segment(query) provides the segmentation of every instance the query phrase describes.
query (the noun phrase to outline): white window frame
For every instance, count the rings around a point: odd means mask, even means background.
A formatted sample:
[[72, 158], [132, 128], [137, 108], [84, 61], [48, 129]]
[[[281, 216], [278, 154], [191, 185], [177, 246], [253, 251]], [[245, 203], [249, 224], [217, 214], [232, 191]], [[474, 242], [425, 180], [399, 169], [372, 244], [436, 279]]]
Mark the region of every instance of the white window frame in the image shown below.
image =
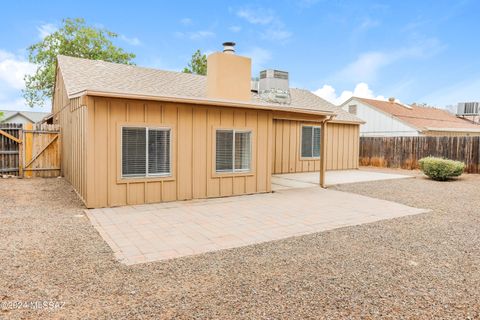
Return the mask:
[[[233, 131], [232, 154], [232, 170], [217, 170], [216, 164], [217, 146], [215, 141], [215, 159], [214, 157], [215, 165], [215, 173], [220, 175], [224, 174], [245, 173], [250, 173], [252, 170], [252, 136], [253, 138], [252, 130], [242, 129], [216, 128], [214, 138], [216, 142], [216, 135], [218, 131]], [[250, 138], [249, 143], [250, 160], [248, 169], [235, 169], [235, 139], [236, 133], [249, 133]]]
[[[126, 126], [121, 126], [120, 137], [120, 149], [121, 157], [120, 155], [121, 173], [121, 177], [127, 179], [132, 178], [134, 179], [162, 177], [172, 177], [172, 129], [169, 127], [157, 127], [135, 126]], [[123, 174], [123, 166], [122, 168], [123, 160], [123, 128], [140, 129], [145, 129], [146, 139], [145, 141], [146, 145], [145, 151], [146, 153], [145, 163], [146, 167], [146, 171], [145, 175], [127, 174]], [[169, 154], [168, 173], [149, 173], [149, 158], [148, 154], [149, 152], [148, 148], [149, 138], [149, 130], [160, 131], [169, 131]]]
[[[320, 159], [321, 157], [321, 137], [323, 133], [322, 131], [322, 127], [317, 125], [302, 125], [301, 128], [301, 133], [300, 148], [299, 153], [300, 151], [300, 158], [303, 159]], [[303, 128], [306, 127], [312, 127], [312, 156], [308, 157], [309, 156], [303, 156], [302, 152], [303, 146]], [[313, 152], [315, 139], [314, 140], [315, 136], [314, 132], [315, 128], [319, 128], [320, 130], [320, 139], [319, 144], [320, 148], [320, 152], [319, 156], [313, 156]]]

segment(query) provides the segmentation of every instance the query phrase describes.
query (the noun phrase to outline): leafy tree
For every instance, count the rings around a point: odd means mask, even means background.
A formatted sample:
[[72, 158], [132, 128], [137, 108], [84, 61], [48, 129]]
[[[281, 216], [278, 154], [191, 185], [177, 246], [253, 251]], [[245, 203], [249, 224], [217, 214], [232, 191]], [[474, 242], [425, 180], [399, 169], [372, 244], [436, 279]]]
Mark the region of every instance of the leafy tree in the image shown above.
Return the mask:
[[112, 43], [112, 39], [117, 38], [118, 34], [102, 28], [98, 28], [86, 25], [85, 20], [81, 18], [63, 20], [62, 25], [58, 30], [47, 36], [41, 41], [32, 45], [28, 49], [28, 60], [38, 66], [35, 75], [26, 75], [25, 80], [26, 87], [23, 94], [29, 106], [42, 105], [47, 98], [51, 98], [53, 94], [55, 78], [56, 60], [57, 55], [63, 55], [91, 59], [95, 59], [126, 64], [133, 64], [132, 59], [135, 59], [135, 54], [126, 52]]
[[207, 58], [205, 54], [202, 54], [200, 50], [198, 50], [192, 55], [191, 60], [188, 64], [188, 66], [183, 69], [184, 74], [185, 73], [192, 73], [200, 75], [206, 75], [207, 71]]

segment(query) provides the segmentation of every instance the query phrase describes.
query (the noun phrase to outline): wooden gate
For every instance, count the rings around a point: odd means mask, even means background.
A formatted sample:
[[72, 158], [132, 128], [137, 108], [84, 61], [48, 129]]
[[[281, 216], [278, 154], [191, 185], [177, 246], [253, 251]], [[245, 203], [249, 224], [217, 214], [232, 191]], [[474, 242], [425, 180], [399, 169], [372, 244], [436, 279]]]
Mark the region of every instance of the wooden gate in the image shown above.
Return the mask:
[[0, 123], [0, 175], [16, 175], [14, 176], [22, 175], [21, 169], [22, 139], [22, 124]]
[[30, 124], [25, 124], [23, 128], [21, 124], [0, 124], [0, 175], [11, 175], [29, 177], [55, 177], [61, 175], [61, 170], [60, 165], [61, 161], [60, 138], [60, 131], [58, 125], [39, 124], [34, 125]]
[[61, 150], [60, 149], [60, 131], [58, 125], [40, 124], [34, 125], [30, 124], [26, 124], [23, 133], [24, 140], [23, 143], [23, 173], [25, 177], [55, 177], [60, 175]]

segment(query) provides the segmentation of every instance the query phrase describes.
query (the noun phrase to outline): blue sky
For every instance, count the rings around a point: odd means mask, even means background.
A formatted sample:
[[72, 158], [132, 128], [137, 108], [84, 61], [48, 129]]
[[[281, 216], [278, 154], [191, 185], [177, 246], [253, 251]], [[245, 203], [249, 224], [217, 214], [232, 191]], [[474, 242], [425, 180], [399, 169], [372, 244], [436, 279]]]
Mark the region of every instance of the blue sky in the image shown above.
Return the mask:
[[368, 97], [395, 97], [406, 103], [416, 102], [444, 106], [466, 100], [480, 100], [480, 1], [331, 1], [311, 0], [291, 1], [285, 0], [253, 2], [243, 1], [180, 1], [135, 1], [107, 3], [96, 1], [10, 1], [3, 3], [0, 17], [0, 109], [26, 109], [21, 96], [22, 76], [35, 68], [26, 61], [26, 48], [53, 30], [67, 17], [82, 17], [90, 24], [104, 27], [119, 34], [116, 44], [137, 55], [135, 61], [138, 65], [171, 70], [182, 70], [197, 47], [206, 53], [221, 50], [222, 41], [237, 41], [237, 53], [253, 58], [254, 75], [263, 68], [276, 68], [290, 72], [291, 85], [311, 90], [333, 102], [340, 103], [352, 94]]

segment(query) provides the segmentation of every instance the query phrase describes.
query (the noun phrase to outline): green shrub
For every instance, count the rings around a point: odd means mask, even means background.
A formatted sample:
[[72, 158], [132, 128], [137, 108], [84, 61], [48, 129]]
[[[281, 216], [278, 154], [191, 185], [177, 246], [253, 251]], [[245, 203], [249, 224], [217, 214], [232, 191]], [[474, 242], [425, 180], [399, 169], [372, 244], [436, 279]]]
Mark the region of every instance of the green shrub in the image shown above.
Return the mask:
[[452, 177], [456, 177], [461, 175], [464, 171], [465, 165], [463, 162], [446, 159], [433, 157], [426, 157], [419, 160], [420, 170], [426, 175], [434, 180], [441, 181], [445, 181]]

